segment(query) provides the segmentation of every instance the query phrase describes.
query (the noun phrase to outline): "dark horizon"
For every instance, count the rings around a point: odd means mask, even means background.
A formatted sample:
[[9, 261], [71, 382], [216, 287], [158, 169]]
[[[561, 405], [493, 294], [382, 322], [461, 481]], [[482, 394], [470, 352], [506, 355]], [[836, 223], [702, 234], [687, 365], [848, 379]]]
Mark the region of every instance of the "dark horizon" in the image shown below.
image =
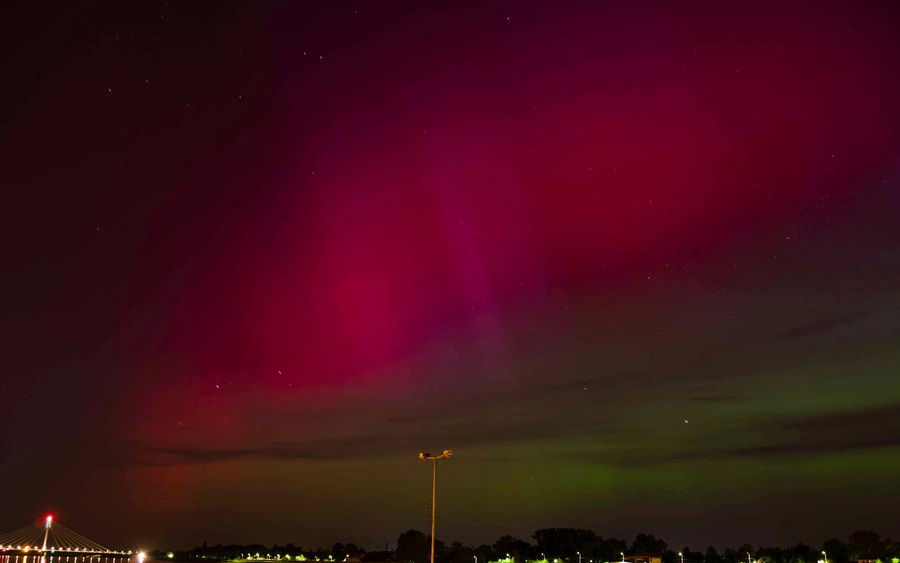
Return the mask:
[[[817, 546], [799, 543], [786, 546], [754, 546], [747, 542], [727, 547], [710, 545], [695, 550], [686, 545], [680, 548], [652, 534], [638, 533], [631, 542], [617, 538], [602, 538], [591, 530], [550, 528], [536, 530], [528, 539], [505, 535], [490, 544], [470, 545], [437, 539], [435, 547], [435, 560], [441, 563], [466, 563], [476, 557], [484, 562], [567, 561], [581, 559], [590, 563], [599, 563], [619, 560], [635, 562], [648, 554], [660, 555], [663, 563], [687, 562], [692, 563], [737, 563], [747, 557], [762, 563], [817, 563], [821, 561], [844, 563], [861, 559], [879, 560], [885, 563], [895, 563], [900, 556], [900, 543], [871, 530], [856, 530], [845, 539], [832, 538]], [[153, 555], [167, 559], [184, 560], [207, 558], [224, 560], [241, 558], [303, 560], [328, 560], [343, 561], [347, 556], [371, 562], [404, 561], [423, 563], [430, 557], [430, 535], [418, 530], [409, 530], [400, 534], [396, 541], [374, 549], [367, 549], [352, 542], [338, 542], [329, 547], [307, 548], [290, 543], [270, 547], [260, 544], [238, 545], [210, 545], [206, 542], [189, 550], [174, 551], [157, 548], [153, 550]]]
[[594, 529], [601, 536], [630, 537], [647, 530], [686, 545], [818, 543], [860, 529], [900, 538], [900, 322], [900, 3], [513, 1], [250, 2], [96, 1], [12, 5], [1, 19], [0, 218], [0, 482], [5, 484], [0, 530], [15, 530], [50, 511], [83, 535], [111, 545], [189, 545], [200, 542], [330, 545], [352, 530], [358, 543], [378, 546], [405, 529], [427, 529], [432, 471], [417, 452], [455, 450], [438, 468], [438, 536], [477, 544], [551, 525]]

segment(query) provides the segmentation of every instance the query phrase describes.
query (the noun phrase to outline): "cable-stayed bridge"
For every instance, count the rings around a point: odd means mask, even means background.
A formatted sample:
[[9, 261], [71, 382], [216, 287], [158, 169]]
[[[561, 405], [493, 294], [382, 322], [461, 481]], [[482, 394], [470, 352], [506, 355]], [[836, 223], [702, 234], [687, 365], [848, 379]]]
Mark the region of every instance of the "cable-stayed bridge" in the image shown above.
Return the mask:
[[133, 555], [133, 551], [125, 551], [111, 550], [89, 539], [54, 521], [52, 516], [47, 516], [43, 524], [37, 524], [25, 527], [18, 530], [0, 535], [0, 551], [44, 554], [60, 552], [68, 554], [81, 555], [100, 555], [112, 557], [129, 557]]

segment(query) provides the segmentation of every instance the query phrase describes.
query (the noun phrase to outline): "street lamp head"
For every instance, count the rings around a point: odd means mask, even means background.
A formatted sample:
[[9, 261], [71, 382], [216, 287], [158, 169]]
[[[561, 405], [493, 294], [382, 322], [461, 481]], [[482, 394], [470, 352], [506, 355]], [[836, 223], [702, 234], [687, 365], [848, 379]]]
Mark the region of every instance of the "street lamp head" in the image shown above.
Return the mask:
[[443, 457], [448, 458], [452, 456], [452, 451], [450, 450], [443, 450], [441, 457]]
[[419, 459], [424, 460], [429, 458], [432, 456], [428, 453], [419, 453], [418, 455]]

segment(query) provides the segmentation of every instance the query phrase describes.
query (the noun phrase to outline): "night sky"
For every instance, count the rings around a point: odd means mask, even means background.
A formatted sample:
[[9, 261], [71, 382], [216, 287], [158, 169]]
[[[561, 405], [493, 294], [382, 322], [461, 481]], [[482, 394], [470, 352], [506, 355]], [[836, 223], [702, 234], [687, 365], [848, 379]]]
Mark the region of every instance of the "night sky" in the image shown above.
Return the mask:
[[3, 8], [0, 42], [0, 390], [0, 532], [20, 528], [51, 510], [68, 527], [110, 547], [189, 547], [203, 543], [293, 543], [309, 548], [351, 541], [373, 550], [409, 528], [427, 530], [432, 469], [416, 453], [452, 449], [455, 457], [439, 463], [438, 539], [482, 543], [508, 533], [528, 540], [536, 527], [585, 527], [606, 537], [653, 533], [675, 546], [814, 543], [864, 528], [900, 536], [900, 33], [900, 4], [894, 1], [778, 2], [230, 2], [72, 2]]

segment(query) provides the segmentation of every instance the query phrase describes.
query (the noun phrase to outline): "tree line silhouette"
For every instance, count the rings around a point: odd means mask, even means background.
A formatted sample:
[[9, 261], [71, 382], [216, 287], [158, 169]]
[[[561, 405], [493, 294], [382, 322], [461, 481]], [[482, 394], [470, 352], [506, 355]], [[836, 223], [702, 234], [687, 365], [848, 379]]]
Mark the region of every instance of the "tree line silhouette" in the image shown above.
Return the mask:
[[[842, 563], [860, 560], [884, 563], [900, 563], [900, 543], [871, 531], [857, 531], [852, 533], [846, 542], [836, 539], [827, 540], [819, 549], [800, 543], [792, 547], [755, 547], [747, 543], [735, 548], [727, 548], [720, 552], [712, 545], [701, 551], [694, 551], [687, 545], [677, 552], [663, 540], [652, 535], [640, 534], [630, 543], [617, 538], [603, 538], [591, 530], [567, 528], [547, 528], [534, 531], [532, 543], [508, 535], [500, 538], [491, 545], [471, 546], [456, 542], [435, 541], [435, 563], [523, 563], [530, 562], [553, 563], [614, 563], [635, 554], [659, 554], [664, 563], [692, 563], [742, 563], [748, 560], [752, 563], [816, 563], [825, 559], [829, 563]], [[430, 536], [418, 530], [409, 530], [399, 535], [395, 550], [368, 551], [353, 543], [336, 543], [328, 549], [305, 550], [293, 544], [268, 547], [262, 544], [201, 546], [189, 551], [175, 552], [153, 551], [151, 555], [161, 559], [180, 560], [199, 558], [223, 560], [256, 559], [303, 561], [379, 563], [428, 563], [430, 558]]]

